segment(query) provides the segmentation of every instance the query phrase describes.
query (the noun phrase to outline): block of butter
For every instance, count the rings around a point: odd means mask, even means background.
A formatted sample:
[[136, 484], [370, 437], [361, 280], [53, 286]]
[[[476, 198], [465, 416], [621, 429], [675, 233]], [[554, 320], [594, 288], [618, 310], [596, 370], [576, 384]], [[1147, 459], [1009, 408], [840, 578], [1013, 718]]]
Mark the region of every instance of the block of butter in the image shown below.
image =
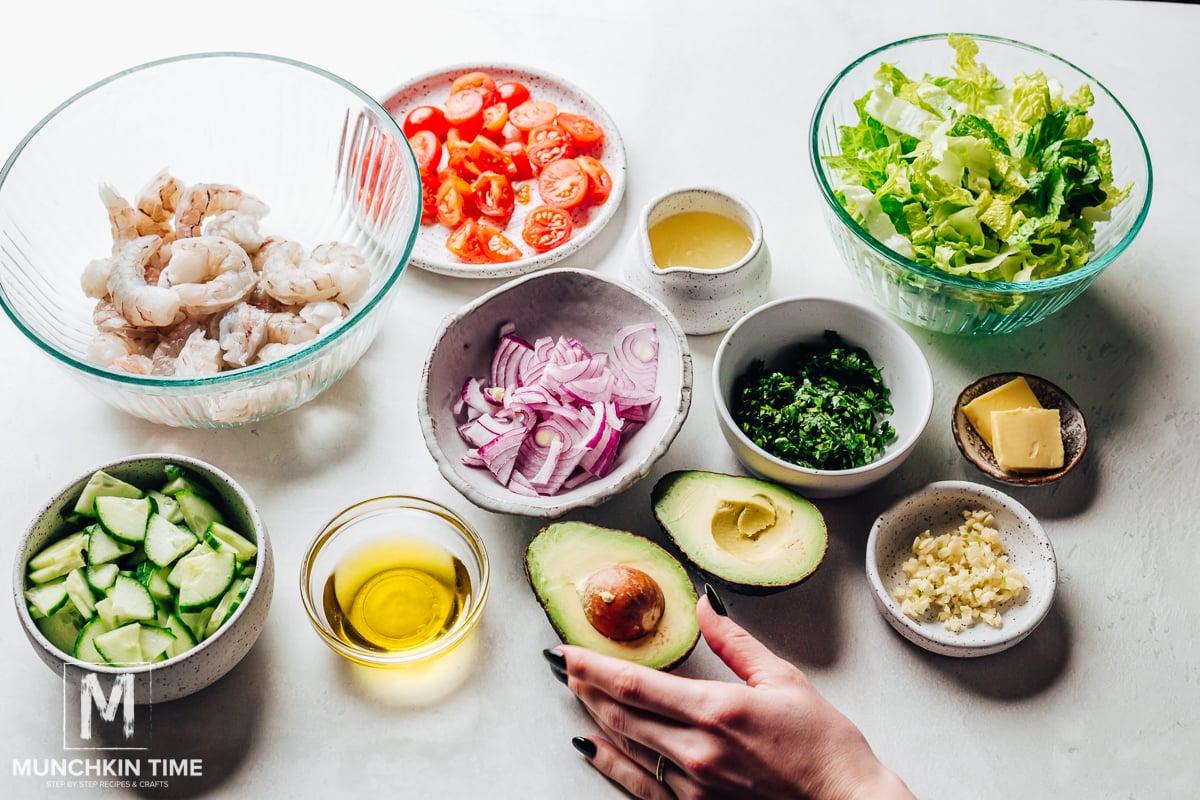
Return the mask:
[[1020, 472], [1059, 469], [1064, 465], [1064, 448], [1061, 432], [1059, 410], [1034, 407], [991, 412], [992, 449], [999, 467], [1005, 471]]
[[988, 446], [994, 450], [991, 412], [1013, 410], [1023, 408], [1042, 408], [1040, 403], [1029, 386], [1024, 377], [1018, 377], [975, 398], [963, 407], [963, 412], [976, 431]]

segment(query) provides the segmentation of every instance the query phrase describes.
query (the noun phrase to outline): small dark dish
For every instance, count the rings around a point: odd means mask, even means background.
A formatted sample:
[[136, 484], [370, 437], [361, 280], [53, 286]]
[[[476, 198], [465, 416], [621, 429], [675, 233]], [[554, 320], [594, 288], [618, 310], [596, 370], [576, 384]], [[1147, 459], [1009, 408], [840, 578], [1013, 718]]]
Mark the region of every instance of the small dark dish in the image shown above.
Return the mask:
[[[1088, 433], [1083, 413], [1069, 395], [1059, 387], [1040, 377], [1026, 373], [1006, 372], [985, 376], [968, 385], [958, 396], [952, 414], [952, 427], [955, 442], [963, 456], [977, 468], [993, 479], [1009, 484], [1030, 486], [1051, 483], [1066, 475], [1081, 461], [1087, 446]], [[1064, 452], [1064, 466], [1058, 470], [1026, 473], [1006, 472], [1000, 468], [992, 451], [975, 430], [963, 411], [963, 407], [977, 397], [1018, 377], [1024, 377], [1043, 408], [1059, 410]]]

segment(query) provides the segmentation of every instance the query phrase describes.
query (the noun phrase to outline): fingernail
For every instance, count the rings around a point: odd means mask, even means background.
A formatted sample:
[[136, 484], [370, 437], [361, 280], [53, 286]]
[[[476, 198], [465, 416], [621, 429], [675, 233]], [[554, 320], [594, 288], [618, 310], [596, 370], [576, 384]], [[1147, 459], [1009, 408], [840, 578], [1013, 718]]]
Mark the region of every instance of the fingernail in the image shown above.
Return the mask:
[[717, 614], [724, 617], [728, 615], [725, 607], [714, 587], [706, 582], [704, 586], [704, 590], [712, 608]]
[[575, 749], [584, 756], [589, 759], [595, 758], [597, 747], [594, 742], [584, 737], [577, 736], [572, 738], [571, 742]]
[[566, 672], [558, 668], [552, 664], [551, 669], [553, 676], [564, 685], [568, 685], [568, 677]]
[[543, 654], [546, 659], [554, 668], [565, 672], [567, 665], [565, 657], [561, 652], [555, 649], [544, 649]]

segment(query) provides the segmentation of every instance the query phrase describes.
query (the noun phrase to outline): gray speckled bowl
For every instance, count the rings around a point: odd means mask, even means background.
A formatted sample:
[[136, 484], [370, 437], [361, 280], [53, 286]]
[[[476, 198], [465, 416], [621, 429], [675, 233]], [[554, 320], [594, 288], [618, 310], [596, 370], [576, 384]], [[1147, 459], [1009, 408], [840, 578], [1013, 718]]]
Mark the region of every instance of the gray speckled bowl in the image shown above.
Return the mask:
[[[418, 415], [427, 446], [445, 479], [474, 504], [496, 512], [551, 519], [575, 508], [595, 506], [619, 494], [647, 475], [677, 435], [691, 407], [693, 366], [687, 340], [678, 322], [658, 300], [615, 280], [577, 269], [553, 269], [512, 280], [447, 316], [436, 333], [422, 373], [418, 399]], [[467, 466], [461, 462], [469, 447], [456, 428], [466, 417], [455, 415], [453, 408], [468, 377], [487, 377], [503, 323], [512, 322], [516, 327], [515, 334], [531, 342], [541, 336], [578, 338], [592, 353], [611, 352], [614, 333], [623, 326], [648, 321], [656, 324], [659, 350], [656, 389], [661, 402], [642, 428], [621, 443], [611, 473], [551, 496], [525, 496], [503, 486], [487, 469]]]
[[[948, 656], [973, 657], [1001, 652], [1023, 640], [1043, 621], [1051, 606], [1057, 586], [1057, 565], [1052, 545], [1036, 517], [1017, 501], [994, 488], [963, 481], [943, 481], [930, 484], [898, 502], [876, 519], [867, 541], [866, 570], [877, 606], [891, 625], [906, 639], [929, 651]], [[1003, 626], [995, 629], [981, 622], [958, 633], [950, 632], [930, 614], [928, 619], [916, 620], [903, 614], [893, 592], [907, 581], [901, 565], [910, 556], [913, 540], [928, 528], [935, 536], [955, 529], [962, 521], [962, 510], [985, 509], [993, 514], [1010, 563], [1021, 570], [1027, 578], [1027, 589], [1020, 598], [1000, 606]]]
[[[266, 528], [251, 497], [226, 473], [202, 461], [179, 454], [139, 454], [98, 465], [72, 481], [45, 504], [27, 529], [17, 551], [12, 578], [14, 603], [24, 632], [41, 660], [64, 679], [75, 680], [87, 672], [114, 676], [130, 673], [134, 675], [134, 694], [137, 704], [158, 703], [185, 697], [209, 686], [233, 668], [247, 654], [262, 630], [271, 603], [274, 575], [273, 555]], [[61, 513], [75, 502], [89, 478], [98, 469], [146, 489], [166, 482], [162, 465], [175, 463], [204, 479], [219, 496], [223, 510], [230, 515], [230, 525], [240, 532], [251, 534], [258, 546], [257, 567], [244, 600], [217, 633], [181, 655], [146, 666], [126, 668], [90, 664], [61, 651], [42, 635], [32, 619], [23, 594], [27, 561], [44, 546], [65, 532]]]

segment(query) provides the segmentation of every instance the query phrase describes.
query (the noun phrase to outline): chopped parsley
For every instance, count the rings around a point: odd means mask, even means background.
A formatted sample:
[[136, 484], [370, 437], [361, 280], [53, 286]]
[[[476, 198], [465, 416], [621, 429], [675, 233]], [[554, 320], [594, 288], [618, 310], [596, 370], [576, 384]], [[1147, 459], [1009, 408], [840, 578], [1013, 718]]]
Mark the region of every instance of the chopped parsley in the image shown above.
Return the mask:
[[856, 468], [875, 461], [897, 434], [885, 417], [893, 413], [889, 390], [883, 383], [880, 372], [865, 350], [847, 345], [835, 331], [826, 331], [823, 344], [801, 346], [789, 351], [772, 369], [757, 359], [735, 384], [732, 413], [737, 426], [760, 448], [784, 461], [808, 468], [832, 470]]

